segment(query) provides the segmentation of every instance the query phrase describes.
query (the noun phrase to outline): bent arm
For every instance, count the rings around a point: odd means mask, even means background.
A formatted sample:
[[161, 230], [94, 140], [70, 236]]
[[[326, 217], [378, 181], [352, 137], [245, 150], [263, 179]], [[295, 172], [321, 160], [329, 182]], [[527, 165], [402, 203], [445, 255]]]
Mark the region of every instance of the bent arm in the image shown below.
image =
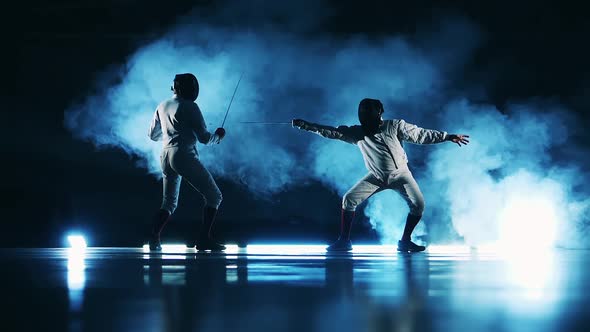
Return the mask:
[[302, 126], [297, 127], [303, 130], [315, 133], [323, 137], [331, 139], [337, 139], [352, 144], [356, 144], [356, 141], [352, 135], [351, 136], [350, 127], [344, 126], [335, 127], [317, 124], [304, 121], [303, 122]]
[[214, 144], [219, 142], [221, 138], [216, 134], [214, 134], [208, 131], [205, 121], [201, 112], [197, 105], [195, 103], [195, 108], [191, 112], [191, 117], [192, 127], [196, 134], [199, 142], [205, 145], [209, 145]]
[[445, 141], [447, 136], [447, 132], [430, 129], [421, 128], [413, 124], [408, 123], [401, 119], [398, 126], [398, 137], [403, 140], [411, 143], [418, 144], [435, 144], [440, 143]]
[[156, 110], [153, 117], [149, 130], [148, 135], [152, 141], [158, 141], [162, 139], [162, 130], [160, 120], [159, 118], [158, 111]]

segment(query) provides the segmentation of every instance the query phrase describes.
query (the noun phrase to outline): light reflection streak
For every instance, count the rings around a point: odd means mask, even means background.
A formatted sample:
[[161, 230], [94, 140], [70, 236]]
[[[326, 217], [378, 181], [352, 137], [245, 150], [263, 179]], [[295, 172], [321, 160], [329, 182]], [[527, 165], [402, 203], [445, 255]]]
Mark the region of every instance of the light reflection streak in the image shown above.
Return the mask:
[[71, 310], [77, 312], [81, 309], [83, 301], [83, 294], [86, 280], [85, 271], [86, 267], [85, 262], [85, 258], [86, 254], [84, 249], [69, 248], [67, 254], [67, 281]]

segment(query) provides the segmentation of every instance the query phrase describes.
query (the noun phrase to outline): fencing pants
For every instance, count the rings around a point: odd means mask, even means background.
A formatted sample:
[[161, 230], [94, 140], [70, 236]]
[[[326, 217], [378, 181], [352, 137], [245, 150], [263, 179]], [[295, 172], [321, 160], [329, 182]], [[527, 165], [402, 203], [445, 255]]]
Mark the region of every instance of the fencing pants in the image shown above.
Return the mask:
[[189, 149], [185, 148], [173, 147], [163, 149], [161, 156], [161, 164], [163, 172], [163, 200], [161, 209], [168, 211], [172, 214], [177, 207], [182, 177], [198, 192], [202, 195], [205, 200], [205, 205], [217, 209], [222, 201], [222, 195], [217, 185], [208, 170], [202, 165], [194, 148]]
[[355, 211], [357, 206], [373, 195], [386, 189], [392, 189], [399, 193], [409, 206], [410, 210], [410, 214], [417, 216], [421, 216], [424, 210], [425, 203], [423, 195], [410, 170], [404, 170], [397, 174], [393, 175], [385, 182], [378, 179], [369, 173], [352, 187], [343, 197], [342, 208], [348, 211]]

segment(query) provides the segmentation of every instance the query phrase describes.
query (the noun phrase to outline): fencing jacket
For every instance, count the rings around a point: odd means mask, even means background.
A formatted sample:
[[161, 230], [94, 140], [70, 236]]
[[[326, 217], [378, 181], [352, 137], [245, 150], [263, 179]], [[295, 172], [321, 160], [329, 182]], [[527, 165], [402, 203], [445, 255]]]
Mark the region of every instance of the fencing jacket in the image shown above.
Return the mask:
[[176, 147], [194, 149], [197, 140], [201, 143], [207, 145], [219, 142], [220, 138], [217, 134], [210, 133], [207, 129], [203, 116], [197, 104], [189, 100], [184, 99], [174, 95], [172, 98], [162, 102], [157, 108], [154, 114], [148, 134], [153, 141], [163, 140], [163, 148]]
[[407, 123], [403, 120], [385, 120], [381, 126], [379, 132], [372, 136], [365, 136], [363, 129], [360, 125], [332, 127], [306, 122], [304, 124], [301, 129], [319, 134], [324, 137], [334, 139], [338, 139], [358, 146], [363, 156], [366, 167], [370, 173], [380, 180], [386, 182], [390, 176], [408, 169], [407, 165], [408, 159], [403, 147], [403, 140], [415, 144], [435, 144], [445, 141], [448, 133], [441, 131], [421, 128], [415, 125]]

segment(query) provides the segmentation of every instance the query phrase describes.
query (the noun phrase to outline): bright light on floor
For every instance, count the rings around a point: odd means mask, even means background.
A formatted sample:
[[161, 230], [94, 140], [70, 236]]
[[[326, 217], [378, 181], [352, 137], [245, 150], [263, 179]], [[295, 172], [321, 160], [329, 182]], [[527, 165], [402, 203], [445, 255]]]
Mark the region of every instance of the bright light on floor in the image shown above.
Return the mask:
[[437, 254], [468, 254], [472, 252], [472, 248], [466, 245], [431, 245], [427, 247], [427, 251], [430, 253]]
[[536, 256], [526, 255], [515, 255], [506, 256], [507, 271], [508, 280], [525, 291], [522, 295], [528, 300], [535, 302], [538, 305], [547, 300], [551, 295], [551, 290], [548, 286], [551, 284], [551, 280], [555, 278], [558, 272], [554, 267], [554, 253], [547, 251]]
[[[189, 248], [184, 244], [162, 244], [162, 249], [161, 253], [191, 253], [195, 252], [195, 248]], [[237, 253], [239, 250], [238, 246], [233, 244], [225, 244], [226, 248], [225, 253]], [[144, 252], [150, 252], [149, 245], [145, 243], [142, 248]]]
[[498, 243], [502, 248], [515, 252], [525, 251], [535, 253], [539, 250], [554, 247], [558, 223], [567, 219], [566, 207], [568, 200], [563, 184], [550, 178], [541, 178], [523, 170], [503, 180], [504, 190], [502, 207], [497, 214], [499, 229]]
[[[324, 244], [249, 244], [244, 248], [240, 248], [234, 244], [226, 244], [226, 250], [222, 253], [235, 255], [239, 254], [258, 255], [287, 256], [298, 256], [302, 255], [313, 256], [322, 256], [326, 254], [326, 249], [328, 245]], [[476, 246], [472, 247], [462, 244], [432, 245], [427, 246], [426, 251], [427, 254], [443, 255], [457, 255], [482, 254], [497, 255], [508, 258], [517, 255], [512, 248], [509, 248], [499, 243]], [[379, 245], [353, 244], [353, 249], [350, 253], [358, 255], [397, 255], [397, 246], [392, 244]], [[162, 244], [162, 251], [154, 253], [169, 254], [184, 254], [196, 252], [194, 248], [188, 248], [183, 244]], [[151, 253], [147, 244], [142, 247], [144, 253]], [[548, 250], [538, 250], [538, 254], [542, 255]], [[146, 255], [145, 259], [149, 259], [149, 255]], [[179, 256], [170, 256], [177, 258]], [[530, 256], [530, 252], [526, 255]]]
[[[162, 252], [171, 253], [183, 253], [189, 250], [191, 250], [184, 244], [162, 244]], [[143, 246], [143, 250], [144, 252], [148, 252], [150, 251], [148, 243]]]
[[69, 235], [67, 238], [69, 244], [71, 248], [76, 249], [83, 249], [87, 247], [87, 244], [83, 236], [79, 235]]
[[558, 217], [554, 202], [544, 197], [524, 197], [520, 197], [511, 199], [499, 216], [500, 224], [500, 243], [503, 247], [512, 249], [514, 251], [522, 251], [527, 249], [534, 250], [554, 246], [556, 227]]
[[[309, 244], [305, 245], [283, 244], [251, 244], [246, 247], [245, 253], [250, 254], [285, 255], [298, 255], [325, 254], [328, 245]], [[357, 254], [397, 254], [397, 245], [383, 245], [378, 244], [374, 245], [360, 244], [357, 245], [353, 244], [353, 249], [350, 253]], [[439, 254], [465, 254], [469, 253], [473, 250], [465, 245], [432, 245], [427, 247], [427, 252]]]
[[84, 295], [84, 290], [86, 281], [85, 268], [86, 270], [85, 259], [85, 250], [81, 250], [73, 246], [68, 250], [67, 269], [67, 283], [70, 308], [72, 311], [77, 312], [81, 311], [83, 305]]
[[395, 245], [353, 245], [353, 248], [352, 253], [375, 254], [392, 254], [397, 252], [397, 246]]
[[302, 255], [317, 254], [325, 252], [326, 245], [319, 245], [311, 244], [307, 245], [285, 244], [250, 244], [245, 248], [246, 254], [257, 254], [280, 255]]
[[68, 253], [67, 267], [68, 275], [68, 288], [76, 290], [83, 289], [85, 282], [85, 276], [84, 271], [86, 267], [85, 262], [85, 256], [84, 252], [79, 251], [72, 248]]

